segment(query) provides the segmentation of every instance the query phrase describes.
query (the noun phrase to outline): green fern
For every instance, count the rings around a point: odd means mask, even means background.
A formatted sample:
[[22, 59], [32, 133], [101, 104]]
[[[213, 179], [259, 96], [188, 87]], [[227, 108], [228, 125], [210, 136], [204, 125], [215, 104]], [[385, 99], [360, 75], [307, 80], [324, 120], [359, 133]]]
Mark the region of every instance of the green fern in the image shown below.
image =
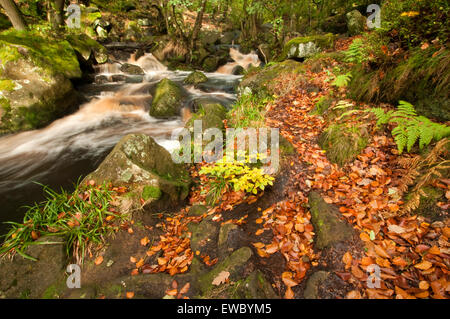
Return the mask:
[[404, 151], [405, 147], [409, 153], [418, 140], [420, 149], [430, 144], [433, 140], [438, 141], [450, 135], [450, 127], [443, 124], [435, 123], [423, 116], [418, 116], [413, 105], [405, 101], [400, 101], [396, 111], [390, 111], [386, 112], [380, 108], [373, 108], [368, 111], [373, 112], [378, 120], [376, 125], [391, 124], [395, 124], [396, 126], [391, 132], [397, 145], [400, 154]]
[[339, 88], [345, 87], [350, 83], [352, 76], [350, 72], [345, 74], [344, 74], [336, 76], [336, 77], [332, 83], [332, 85], [333, 85]]
[[345, 56], [345, 61], [347, 62], [360, 64], [361, 63], [366, 59], [364, 43], [362, 39], [355, 39], [349, 47], [347, 51], [344, 52]]

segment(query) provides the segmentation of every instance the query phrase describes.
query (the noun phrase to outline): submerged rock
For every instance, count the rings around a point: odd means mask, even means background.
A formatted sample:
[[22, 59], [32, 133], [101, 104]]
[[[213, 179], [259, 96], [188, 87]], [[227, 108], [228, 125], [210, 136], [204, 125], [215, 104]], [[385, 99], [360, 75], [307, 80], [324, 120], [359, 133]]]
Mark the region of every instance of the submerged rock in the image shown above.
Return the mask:
[[184, 83], [190, 85], [196, 85], [202, 83], [204, 83], [208, 81], [208, 79], [205, 74], [199, 71], [193, 71], [184, 81]]
[[[110, 182], [114, 185], [120, 186], [121, 185], [128, 186], [140, 196], [144, 196], [149, 199], [157, 197], [161, 197], [156, 189], [160, 189], [162, 193], [166, 194], [174, 201], [184, 200], [188, 194], [190, 179], [187, 171], [183, 165], [174, 163], [169, 152], [155, 142], [153, 138], [143, 134], [130, 134], [121, 139], [121, 140], [96, 170], [87, 176], [84, 180], [85, 183], [90, 180], [94, 180], [99, 184], [106, 182]], [[150, 186], [153, 188], [143, 195], [146, 187]]]
[[154, 117], [161, 118], [170, 117], [179, 115], [182, 107], [183, 93], [181, 89], [177, 84], [172, 81], [168, 79], [163, 79], [157, 84], [151, 106], [150, 111], [150, 115]]
[[134, 75], [143, 75], [145, 74], [144, 70], [140, 67], [139, 66], [127, 63], [123, 63], [120, 68], [121, 71], [127, 74]]

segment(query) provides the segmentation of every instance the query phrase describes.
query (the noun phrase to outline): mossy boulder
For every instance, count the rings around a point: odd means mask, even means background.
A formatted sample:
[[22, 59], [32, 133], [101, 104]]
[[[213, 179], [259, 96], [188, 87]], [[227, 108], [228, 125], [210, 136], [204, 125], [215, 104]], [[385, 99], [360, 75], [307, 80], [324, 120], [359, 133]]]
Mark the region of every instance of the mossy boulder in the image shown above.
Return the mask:
[[28, 247], [26, 254], [38, 260], [36, 261], [29, 260], [17, 255], [11, 260], [6, 258], [0, 259], [0, 296], [8, 298], [41, 298], [48, 287], [54, 285], [64, 277], [65, 268], [69, 263], [66, 255], [64, 239], [56, 236], [51, 236], [47, 237], [42, 237], [37, 240], [34, 245]]
[[354, 160], [368, 144], [369, 136], [367, 129], [363, 126], [348, 126], [344, 124], [332, 124], [319, 136], [319, 144], [326, 152], [327, 158], [334, 163], [341, 165], [341, 166]]
[[201, 254], [205, 254], [210, 255], [208, 250], [213, 250], [214, 254], [216, 253], [216, 246], [219, 228], [218, 223], [214, 222], [209, 218], [202, 220], [199, 224], [193, 223], [188, 224], [188, 228], [191, 233], [191, 249], [195, 252], [200, 251]]
[[183, 92], [179, 86], [171, 80], [167, 79], [163, 79], [157, 84], [153, 98], [150, 110], [150, 115], [154, 117], [162, 118], [180, 115], [179, 114], [182, 107], [183, 97]]
[[334, 47], [335, 37], [333, 34], [329, 33], [324, 35], [316, 35], [304, 37], [298, 37], [291, 40], [284, 46], [283, 53], [282, 55], [283, 59], [304, 59], [312, 56], [327, 49], [330, 49]]
[[230, 272], [229, 279], [231, 281], [237, 281], [242, 279], [245, 277], [244, 272], [247, 267], [248, 267], [248, 263], [253, 254], [251, 249], [248, 247], [243, 247], [234, 252], [228, 257], [224, 260], [215, 266], [213, 270], [199, 277], [197, 283], [198, 287], [202, 294], [207, 294], [216, 287], [212, 283], [215, 278], [223, 271]]
[[190, 85], [196, 85], [202, 83], [204, 83], [208, 81], [208, 79], [205, 74], [199, 71], [193, 71], [184, 81], [184, 83]]
[[144, 75], [145, 73], [143, 69], [140, 66], [128, 63], [123, 63], [120, 68], [120, 70], [124, 73], [131, 75]]
[[235, 281], [216, 287], [201, 297], [201, 298], [214, 299], [277, 299], [279, 298], [274, 291], [270, 283], [260, 271], [256, 270], [246, 277], [237, 281]]
[[329, 248], [342, 241], [349, 240], [353, 237], [353, 231], [350, 225], [345, 221], [340, 218], [340, 214], [336, 207], [327, 204], [321, 196], [316, 192], [311, 192], [308, 198], [312, 220], [312, 221], [316, 235], [315, 242], [315, 248], [320, 249]]
[[85, 34], [81, 34], [77, 35], [73, 34], [67, 37], [67, 41], [71, 44], [72, 48], [80, 55], [85, 62], [89, 61], [92, 56], [93, 56], [95, 60], [98, 64], [102, 64], [107, 62], [108, 56], [106, 48], [104, 47], [96, 41]]
[[207, 213], [208, 209], [206, 206], [202, 205], [193, 205], [189, 210], [188, 214], [190, 217], [197, 216], [201, 216]]
[[78, 102], [77, 94], [74, 90], [70, 79], [80, 78], [82, 74], [76, 53], [68, 41], [47, 39], [30, 32], [7, 31], [0, 34], [0, 59], [1, 63], [0, 80], [1, 93], [0, 102], [0, 133], [15, 132], [43, 127], [66, 112], [71, 107]]
[[202, 69], [207, 72], [213, 72], [217, 70], [219, 65], [219, 58], [215, 56], [209, 56], [205, 58], [202, 63]]
[[346, 15], [347, 21], [347, 25], [348, 33], [352, 36], [358, 35], [364, 32], [367, 19], [367, 18], [362, 15], [358, 10], [354, 10], [352, 11], [347, 13]]
[[172, 201], [177, 201], [184, 200], [188, 194], [190, 179], [187, 171], [183, 165], [174, 163], [169, 152], [155, 142], [153, 138], [143, 134], [130, 134], [121, 139], [120, 141], [106, 158], [95, 171], [88, 175], [84, 180], [85, 183], [92, 180], [99, 184], [106, 182], [110, 182], [114, 185], [120, 186], [122, 185], [127, 186], [136, 191], [140, 195], [145, 195], [148, 199], [152, 198], [156, 199], [162, 196], [158, 193], [161, 192], [168, 195]]
[[242, 80], [238, 87], [238, 92], [241, 94], [249, 93], [258, 94], [267, 94], [273, 93], [272, 84], [274, 79], [282, 76], [288, 74], [300, 74], [305, 72], [305, 68], [303, 64], [299, 62], [292, 60], [288, 60], [278, 63], [273, 63], [269, 64], [264, 67], [260, 67], [249, 70]]
[[186, 128], [190, 128], [190, 129], [194, 127], [194, 121], [201, 120], [202, 122], [202, 129], [205, 130], [211, 128], [217, 128], [223, 130], [224, 126], [223, 120], [226, 119], [227, 111], [225, 107], [221, 104], [206, 100], [197, 101], [195, 107], [196, 111], [191, 118], [186, 124]]

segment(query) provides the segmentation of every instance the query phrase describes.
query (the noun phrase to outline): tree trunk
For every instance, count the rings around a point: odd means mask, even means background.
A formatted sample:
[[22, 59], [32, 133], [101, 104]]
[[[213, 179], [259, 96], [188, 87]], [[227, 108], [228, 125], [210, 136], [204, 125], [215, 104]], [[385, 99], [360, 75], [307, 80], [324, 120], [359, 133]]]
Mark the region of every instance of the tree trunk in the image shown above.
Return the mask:
[[199, 13], [197, 15], [193, 30], [192, 31], [190, 39], [190, 43], [189, 47], [191, 56], [192, 52], [195, 48], [195, 43], [197, 39], [202, 26], [203, 20], [203, 16], [206, 8], [207, 2], [207, 0], [202, 0], [201, 9]]
[[65, 0], [50, 0], [48, 3], [48, 20], [52, 25], [55, 29], [63, 25], [64, 21], [64, 10]]
[[0, 4], [4, 9], [10, 20], [14, 28], [18, 30], [25, 30], [27, 29], [27, 25], [20, 11], [13, 0], [0, 0]]

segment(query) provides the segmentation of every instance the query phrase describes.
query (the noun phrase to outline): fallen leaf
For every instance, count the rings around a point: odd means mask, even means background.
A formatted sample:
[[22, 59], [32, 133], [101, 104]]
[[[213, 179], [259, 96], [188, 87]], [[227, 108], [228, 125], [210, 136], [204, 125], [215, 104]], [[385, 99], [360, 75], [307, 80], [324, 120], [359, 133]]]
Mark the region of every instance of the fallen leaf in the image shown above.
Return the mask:
[[99, 265], [103, 262], [103, 258], [102, 256], [98, 256], [95, 260], [95, 265]]
[[218, 286], [226, 282], [230, 275], [230, 273], [226, 271], [223, 271], [218, 274], [218, 275], [212, 282], [212, 284]]
[[127, 291], [126, 296], [128, 299], [132, 299], [134, 296], [135, 295], [134, 292], [128, 292]]

